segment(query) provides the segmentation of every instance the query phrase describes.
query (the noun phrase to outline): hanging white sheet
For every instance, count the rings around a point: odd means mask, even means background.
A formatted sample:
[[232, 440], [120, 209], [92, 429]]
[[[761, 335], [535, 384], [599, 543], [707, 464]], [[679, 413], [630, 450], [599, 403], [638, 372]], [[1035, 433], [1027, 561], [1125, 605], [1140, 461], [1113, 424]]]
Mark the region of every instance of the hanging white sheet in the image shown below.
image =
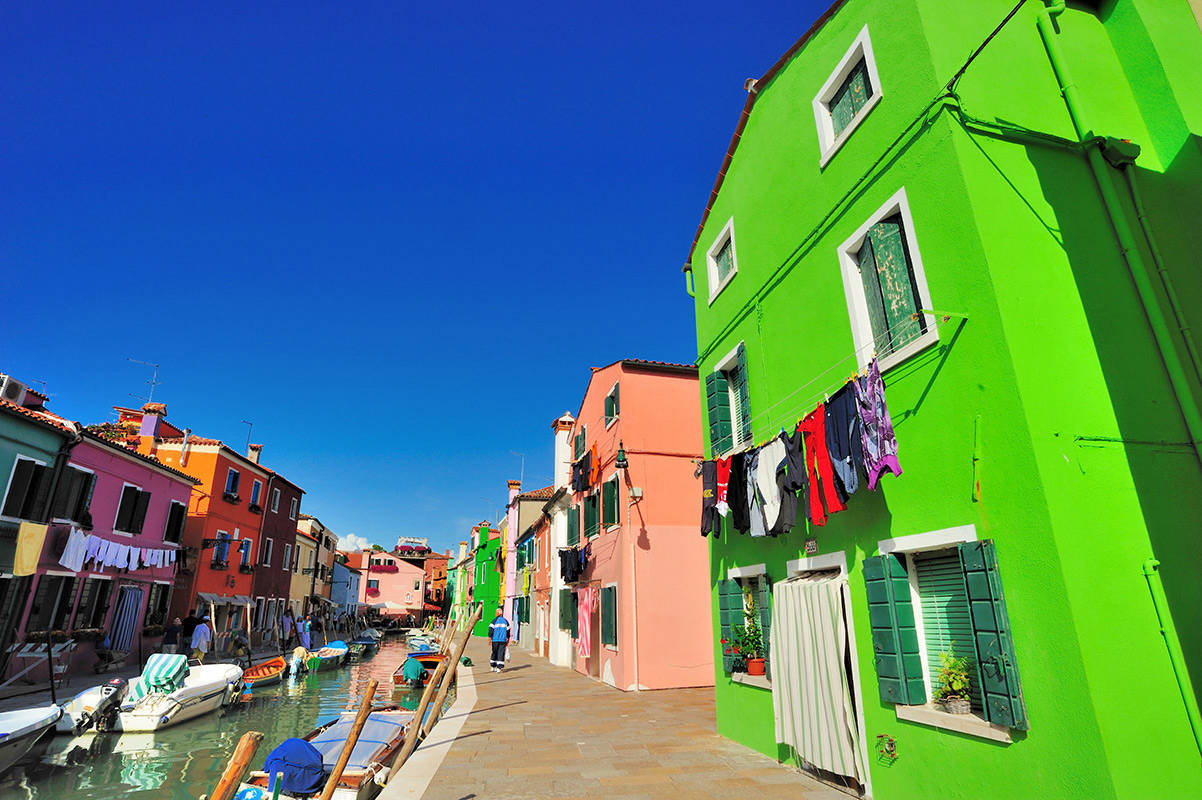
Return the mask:
[[815, 576], [780, 582], [774, 586], [770, 645], [773, 674], [772, 692], [777, 742], [791, 745], [800, 757], [823, 770], [865, 781], [866, 770], [862, 759], [861, 740], [851, 696], [846, 664], [848, 640], [844, 608], [851, 608], [846, 577]]

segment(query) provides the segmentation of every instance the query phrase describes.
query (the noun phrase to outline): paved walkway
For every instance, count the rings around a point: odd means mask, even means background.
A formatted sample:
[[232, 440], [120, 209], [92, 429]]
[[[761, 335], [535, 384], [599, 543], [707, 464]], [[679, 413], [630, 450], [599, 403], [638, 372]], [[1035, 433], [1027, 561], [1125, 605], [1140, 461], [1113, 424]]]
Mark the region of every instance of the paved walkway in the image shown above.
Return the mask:
[[423, 800], [487, 800], [559, 798], [658, 799], [728, 798], [733, 796], [766, 800], [847, 800], [848, 796], [717, 734], [712, 689], [689, 689], [625, 693], [515, 648], [510, 667], [500, 674], [489, 673], [487, 643], [473, 638], [466, 651], [473, 661], [478, 699], [425, 792]]

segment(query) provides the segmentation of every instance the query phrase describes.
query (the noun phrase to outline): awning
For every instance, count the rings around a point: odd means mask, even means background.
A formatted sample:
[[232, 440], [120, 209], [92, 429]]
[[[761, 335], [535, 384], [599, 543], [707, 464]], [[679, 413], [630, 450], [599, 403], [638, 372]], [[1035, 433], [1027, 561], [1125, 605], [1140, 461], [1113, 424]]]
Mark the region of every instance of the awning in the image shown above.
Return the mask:
[[331, 600], [323, 596], [317, 595], [311, 595], [311, 599], [326, 603], [332, 606], [336, 604]]
[[432, 603], [424, 603], [424, 610], [429, 611], [440, 611], [442, 610], [440, 606]]
[[249, 597], [240, 595], [234, 595], [233, 597], [228, 599], [228, 601], [231, 605], [248, 606], [253, 607], [255, 604], [253, 600]]
[[207, 604], [218, 605], [223, 605], [227, 603], [228, 598], [217, 595], [215, 593], [201, 592], [197, 592], [197, 600]]

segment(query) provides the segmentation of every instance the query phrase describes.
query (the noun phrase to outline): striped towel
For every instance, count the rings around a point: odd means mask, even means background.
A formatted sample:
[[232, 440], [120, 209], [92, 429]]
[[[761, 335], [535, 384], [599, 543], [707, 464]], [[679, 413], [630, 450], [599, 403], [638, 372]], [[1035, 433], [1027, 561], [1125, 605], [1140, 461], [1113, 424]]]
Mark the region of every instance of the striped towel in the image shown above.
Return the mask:
[[186, 656], [181, 654], [151, 654], [141, 675], [130, 687], [125, 700], [126, 704], [132, 704], [152, 693], [170, 693], [182, 686], [184, 679], [189, 673], [189, 669]]

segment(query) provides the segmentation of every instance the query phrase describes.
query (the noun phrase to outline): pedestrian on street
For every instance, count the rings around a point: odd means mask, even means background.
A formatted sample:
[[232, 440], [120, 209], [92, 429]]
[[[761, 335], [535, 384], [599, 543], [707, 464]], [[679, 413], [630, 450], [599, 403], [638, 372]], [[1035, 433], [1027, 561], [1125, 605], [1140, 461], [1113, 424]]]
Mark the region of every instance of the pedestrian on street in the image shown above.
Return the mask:
[[489, 625], [491, 645], [490, 672], [500, 672], [504, 666], [507, 646], [510, 636], [510, 622], [504, 617], [502, 608], [498, 606], [494, 620]]
[[194, 629], [200, 620], [196, 615], [196, 609], [191, 609], [188, 613], [187, 617], [183, 620], [181, 630], [181, 639], [180, 643], [181, 647], [186, 648], [190, 646], [191, 639]]
[[211, 646], [212, 638], [212, 633], [210, 627], [210, 616], [204, 615], [197, 624], [192, 634], [191, 640], [192, 658], [203, 664], [203, 660]]
[[310, 636], [311, 624], [311, 620], [310, 616], [306, 614], [297, 624], [298, 632], [300, 639], [300, 645], [307, 650], [311, 650], [311, 641]]
[[165, 630], [161, 645], [161, 652], [165, 654], [176, 654], [179, 649], [180, 638], [182, 631], [182, 624], [180, 618], [176, 617], [172, 622]]
[[284, 644], [283, 650], [288, 650], [292, 648], [294, 644], [295, 626], [291, 607], [285, 611], [282, 621]]

